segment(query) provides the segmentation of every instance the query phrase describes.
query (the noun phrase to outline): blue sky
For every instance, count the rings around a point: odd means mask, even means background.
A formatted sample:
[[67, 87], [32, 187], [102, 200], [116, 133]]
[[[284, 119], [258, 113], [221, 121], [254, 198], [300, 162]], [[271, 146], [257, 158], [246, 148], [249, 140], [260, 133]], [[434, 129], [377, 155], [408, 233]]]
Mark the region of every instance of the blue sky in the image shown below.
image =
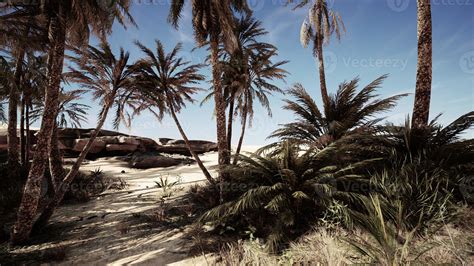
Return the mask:
[[[348, 30], [340, 42], [333, 40], [329, 46], [325, 47], [325, 56], [327, 63], [327, 81], [330, 92], [334, 92], [340, 82], [359, 76], [363, 86], [383, 74], [390, 75], [379, 91], [381, 98], [402, 93], [414, 93], [416, 73], [417, 54], [416, 23], [416, 0], [329, 0], [333, 9], [340, 13]], [[431, 117], [444, 113], [440, 120], [444, 124], [474, 109], [474, 0], [433, 0], [433, 83]], [[291, 73], [285, 82], [276, 83], [284, 89], [297, 82], [301, 82], [320, 104], [319, 81], [316, 62], [310, 49], [305, 49], [300, 45], [299, 36], [300, 27], [307, 13], [307, 7], [295, 11], [284, 5], [287, 0], [249, 0], [256, 18], [262, 21], [269, 34], [263, 40], [271, 43], [279, 48], [279, 60], [290, 60], [285, 69]], [[166, 22], [170, 0], [133, 0], [132, 13], [138, 24], [138, 28], [130, 27], [126, 30], [119, 25], [115, 25], [109, 40], [115, 50], [122, 47], [130, 51], [133, 61], [143, 55], [132, 43], [137, 40], [149, 47], [154, 47], [154, 39], [160, 39], [169, 51], [178, 42], [182, 42], [184, 46], [182, 55], [195, 63], [202, 63], [207, 55], [204, 49], [192, 52], [194, 42], [190, 19], [191, 13], [188, 5], [182, 20], [180, 29], [176, 30]], [[281, 124], [293, 120], [292, 114], [281, 109], [284, 95], [275, 95], [270, 99], [274, 117], [270, 118], [258, 107], [253, 125], [247, 132], [245, 145], [259, 145], [269, 142], [266, 137]], [[212, 103], [201, 107], [197, 104], [188, 106], [179, 116], [189, 138], [215, 140], [215, 125], [212, 115]], [[160, 123], [150, 114], [144, 114], [133, 120], [132, 129], [121, 127], [121, 132], [155, 138], [163, 137], [180, 138], [173, 122], [167, 118]], [[397, 107], [385, 115], [390, 122], [402, 123], [412, 110], [413, 95], [401, 100]], [[89, 114], [90, 122], [86, 126], [94, 127], [99, 108], [88, 99], [83, 100], [94, 107]], [[209, 68], [202, 71], [210, 78]], [[204, 93], [195, 97], [199, 101], [204, 97]], [[239, 134], [238, 130], [233, 137], [235, 142]], [[112, 128], [109, 122], [105, 128]], [[474, 137], [471, 131], [468, 137]], [[203, 83], [203, 88], [209, 87]]]

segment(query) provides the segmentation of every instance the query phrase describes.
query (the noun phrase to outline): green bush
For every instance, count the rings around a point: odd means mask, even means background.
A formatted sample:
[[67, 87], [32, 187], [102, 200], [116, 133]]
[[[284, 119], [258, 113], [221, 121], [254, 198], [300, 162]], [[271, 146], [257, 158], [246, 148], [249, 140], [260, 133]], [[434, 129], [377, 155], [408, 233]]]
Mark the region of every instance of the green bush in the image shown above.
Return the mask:
[[250, 231], [256, 235], [266, 237], [269, 250], [278, 250], [285, 246], [284, 244], [305, 232], [322, 217], [333, 200], [337, 200], [355, 208], [361, 206], [363, 198], [371, 192], [369, 179], [358, 173], [358, 169], [372, 162], [366, 161], [343, 168], [332, 165], [334, 148], [328, 147], [319, 151], [302, 151], [299, 146], [288, 142], [282, 142], [279, 155], [274, 153], [270, 156], [252, 155], [251, 157], [241, 156], [239, 165], [227, 169], [231, 179], [225, 184], [225, 202], [202, 215], [199, 221], [211, 223], [214, 227], [225, 231], [230, 229], [242, 234]]

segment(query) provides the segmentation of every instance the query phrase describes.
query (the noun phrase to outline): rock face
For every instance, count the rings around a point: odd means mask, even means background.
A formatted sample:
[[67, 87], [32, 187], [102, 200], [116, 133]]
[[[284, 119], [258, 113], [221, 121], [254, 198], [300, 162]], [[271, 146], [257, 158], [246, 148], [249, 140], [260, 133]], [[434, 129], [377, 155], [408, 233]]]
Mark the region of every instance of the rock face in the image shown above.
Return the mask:
[[[191, 155], [184, 141], [164, 138], [160, 139], [158, 143], [152, 139], [148, 138], [127, 135], [117, 132], [101, 130], [98, 135], [92, 146], [88, 156], [91, 159], [103, 157], [122, 156], [134, 154], [154, 154], [152, 155], [142, 155], [140, 160], [136, 160], [130, 164], [131, 166], [139, 168], [168, 167], [182, 164], [184, 160], [155, 155], [164, 154], [190, 156]], [[59, 146], [64, 156], [71, 158], [77, 157], [87, 143], [94, 129], [59, 129], [58, 134]], [[192, 149], [199, 154], [215, 151], [217, 151], [217, 144], [212, 142], [199, 141], [190, 141]], [[6, 153], [7, 147], [6, 129], [5, 131], [0, 132], [0, 154]], [[31, 130], [31, 143], [33, 148], [36, 142], [36, 132]]]
[[[161, 145], [157, 150], [158, 152], [170, 154], [177, 154], [187, 156], [192, 156], [188, 149], [184, 141], [182, 140], [163, 139], [159, 139]], [[217, 144], [212, 142], [206, 141], [202, 141], [199, 140], [195, 141], [190, 141], [191, 146], [192, 150], [199, 154], [203, 154], [204, 153], [217, 151]]]
[[129, 166], [132, 168], [142, 169], [159, 168], [163, 168], [175, 166], [179, 165], [184, 161], [179, 159], [169, 157], [161, 156], [140, 156], [135, 158], [134, 158], [129, 162]]

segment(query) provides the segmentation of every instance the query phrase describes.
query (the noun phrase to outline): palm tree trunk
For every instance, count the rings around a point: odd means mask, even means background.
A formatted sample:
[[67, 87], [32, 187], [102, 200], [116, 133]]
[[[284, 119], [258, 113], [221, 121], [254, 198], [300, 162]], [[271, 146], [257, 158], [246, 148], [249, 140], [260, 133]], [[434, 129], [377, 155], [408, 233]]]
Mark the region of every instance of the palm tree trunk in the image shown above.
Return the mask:
[[322, 27], [322, 12], [321, 1], [318, 1], [318, 7], [317, 9], [319, 13], [319, 26], [317, 30], [318, 37], [316, 40], [316, 50], [319, 63], [319, 76], [320, 80], [321, 94], [324, 106], [326, 108], [328, 107], [330, 102], [326, 84], [324, 59], [323, 48], [324, 35]]
[[19, 91], [21, 83], [22, 70], [22, 66], [25, 54], [25, 47], [23, 46], [19, 48], [16, 62], [15, 67], [14, 80], [14, 84], [10, 87], [9, 98], [8, 121], [8, 131], [7, 135], [8, 141], [8, 174], [10, 179], [14, 179], [18, 178], [18, 170], [20, 163], [19, 143], [17, 134], [18, 112]]
[[211, 175], [200, 159], [198, 155], [192, 148], [190, 142], [181, 125], [176, 115], [174, 108], [172, 104], [168, 103], [169, 109], [170, 107], [170, 112], [175, 123], [185, 143], [191, 154], [196, 161], [201, 170], [209, 182], [214, 185], [216, 183], [215, 182]]
[[30, 133], [30, 113], [31, 97], [31, 93], [28, 88], [28, 92], [26, 95], [26, 101], [25, 120], [25, 124], [26, 130], [25, 128], [26, 133], [25, 140], [25, 169], [28, 170], [29, 168], [29, 163], [31, 146]]
[[219, 165], [222, 166], [230, 164], [230, 156], [227, 144], [226, 123], [225, 102], [223, 98], [222, 88], [221, 81], [221, 74], [218, 62], [218, 51], [219, 39], [217, 34], [212, 34], [210, 43], [211, 49], [211, 58], [214, 92], [216, 117], [217, 129], [217, 141], [219, 157]]
[[63, 162], [61, 152], [59, 148], [58, 131], [57, 122], [53, 130], [51, 141], [50, 153], [49, 158], [49, 167], [51, 176], [51, 180], [53, 185], [54, 190], [56, 191], [58, 186], [62, 181], [65, 176], [65, 171], [63, 166]]
[[217, 131], [218, 160], [219, 164], [219, 172], [220, 194], [220, 201], [223, 202], [224, 196], [224, 181], [228, 178], [228, 174], [224, 173], [224, 167], [230, 164], [230, 152], [228, 148], [227, 138], [226, 131], [226, 121], [225, 102], [223, 98], [222, 88], [221, 83], [221, 74], [218, 62], [218, 52], [219, 38], [218, 34], [214, 33], [211, 36], [210, 44], [211, 50], [211, 58], [214, 92], [216, 117]]
[[238, 162], [238, 158], [240, 154], [243, 143], [245, 133], [247, 124], [247, 115], [248, 117], [246, 106], [245, 109], [242, 119], [242, 124], [241, 133], [238, 144], [233, 163], [235, 166]]
[[58, 99], [60, 88], [61, 78], [63, 67], [65, 44], [65, 37], [66, 31], [63, 23], [62, 13], [61, 10], [59, 14], [51, 18], [49, 32], [51, 49], [49, 53], [48, 64], [50, 67], [48, 75], [49, 79], [45, 97], [44, 111], [40, 130], [38, 133], [38, 140], [33, 160], [27, 181], [26, 182], [20, 206], [17, 213], [17, 219], [12, 231], [11, 244], [20, 244], [25, 242], [29, 237], [33, 225], [41, 195], [41, 185], [48, 157], [48, 149], [57, 114], [59, 103]]
[[416, 90], [412, 123], [413, 127], [419, 127], [426, 126], [429, 121], [429, 116], [431, 96], [432, 74], [432, 31], [431, 8], [430, 0], [417, 0], [418, 10], [418, 60], [417, 71]]
[[22, 95], [21, 102], [20, 127], [20, 157], [21, 165], [24, 167], [26, 164], [25, 154], [26, 152], [25, 133], [25, 112], [26, 106], [25, 91]]
[[232, 142], [233, 120], [234, 114], [235, 98], [235, 93], [232, 92], [230, 96], [231, 97], [230, 100], [228, 117], [227, 134], [227, 142], [229, 151], [233, 150], [232, 149]]
[[72, 182], [77, 175], [81, 166], [104, 124], [111, 106], [112, 106], [115, 96], [116, 91], [114, 91], [108, 98], [105, 106], [101, 114], [97, 125], [94, 131], [91, 135], [87, 143], [81, 152], [75, 163], [64, 178], [61, 183], [57, 185], [55, 196], [52, 200], [46, 207], [43, 211], [38, 219], [35, 224], [35, 228], [41, 228], [45, 226], [53, 214], [56, 209], [62, 201]]

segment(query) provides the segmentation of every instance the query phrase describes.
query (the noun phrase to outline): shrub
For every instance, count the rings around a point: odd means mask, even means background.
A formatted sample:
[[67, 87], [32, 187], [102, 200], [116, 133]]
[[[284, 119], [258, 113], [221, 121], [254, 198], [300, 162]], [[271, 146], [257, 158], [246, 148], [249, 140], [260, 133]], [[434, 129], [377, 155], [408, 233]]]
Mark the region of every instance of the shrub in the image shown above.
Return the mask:
[[65, 196], [65, 200], [73, 201], [86, 202], [99, 195], [108, 189], [113, 186], [118, 189], [122, 189], [125, 185], [124, 180], [116, 179], [109, 177], [105, 174], [99, 169], [94, 170], [96, 171], [91, 171], [88, 173], [80, 172], [71, 184], [68, 191]]
[[319, 151], [302, 151], [299, 146], [283, 141], [280, 154], [274, 154], [267, 157], [254, 154], [250, 157], [242, 156], [238, 166], [229, 168], [227, 171], [231, 176], [226, 186], [224, 203], [206, 212], [200, 217], [200, 222], [209, 222], [217, 228], [230, 228], [242, 234], [252, 232], [267, 239], [268, 248], [273, 251], [281, 249], [288, 241], [302, 234], [323, 215], [325, 211], [333, 200], [337, 200], [351, 206], [361, 205], [361, 199], [371, 191], [369, 180], [362, 175], [357, 174], [359, 168], [371, 162], [363, 162], [343, 168], [331, 165], [332, 160], [333, 148], [329, 147]]

